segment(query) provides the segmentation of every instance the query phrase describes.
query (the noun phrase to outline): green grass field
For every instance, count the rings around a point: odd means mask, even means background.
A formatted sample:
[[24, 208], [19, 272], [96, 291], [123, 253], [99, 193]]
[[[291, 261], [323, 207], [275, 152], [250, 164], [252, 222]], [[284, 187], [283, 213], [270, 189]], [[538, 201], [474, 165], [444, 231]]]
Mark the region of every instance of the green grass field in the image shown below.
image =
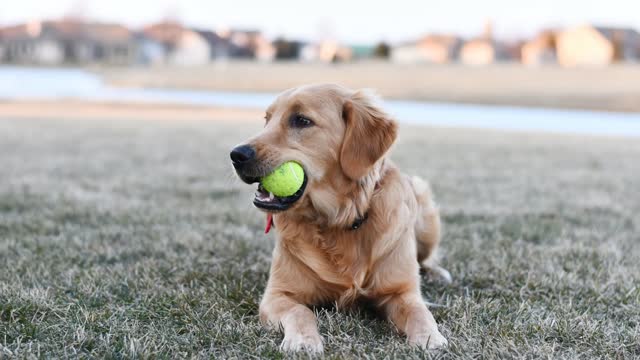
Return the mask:
[[[228, 149], [261, 127], [258, 123], [175, 121], [22, 120], [0, 119], [0, 357], [142, 357], [283, 358], [278, 348], [283, 335], [260, 328], [257, 308], [267, 279], [274, 234], [263, 235], [264, 216], [251, 206], [253, 188], [236, 181], [228, 162]], [[390, 324], [363, 310], [345, 313], [328, 308], [317, 309], [327, 358], [481, 357], [518, 358], [640, 358], [640, 142], [636, 140], [404, 127], [392, 157], [405, 171], [429, 178], [443, 213], [442, 263], [455, 277], [451, 285], [423, 283], [424, 298], [438, 306], [431, 308], [451, 346], [443, 351], [425, 352], [409, 348]]]

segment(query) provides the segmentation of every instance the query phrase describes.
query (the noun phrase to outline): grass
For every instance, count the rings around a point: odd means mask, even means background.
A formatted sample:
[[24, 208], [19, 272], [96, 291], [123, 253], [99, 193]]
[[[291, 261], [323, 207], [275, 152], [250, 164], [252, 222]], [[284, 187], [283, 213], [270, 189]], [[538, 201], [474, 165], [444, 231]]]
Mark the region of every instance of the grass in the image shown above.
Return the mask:
[[[0, 130], [0, 357], [148, 357], [283, 358], [278, 349], [282, 334], [261, 329], [257, 316], [259, 300], [267, 279], [273, 235], [262, 235], [264, 218], [249, 204], [253, 189], [235, 180], [228, 165], [227, 150], [258, 129], [260, 124], [188, 121], [0, 120]], [[473, 358], [636, 358], [640, 356], [640, 144], [634, 140], [505, 133], [485, 131], [403, 127], [393, 157], [404, 170], [430, 178], [442, 210], [445, 228], [441, 263], [452, 272], [455, 281], [449, 286], [425, 283], [422, 290], [427, 300], [440, 305], [432, 310], [451, 346], [444, 351], [425, 352], [409, 348], [392, 326], [363, 310], [344, 313], [329, 308], [317, 309], [327, 358]]]

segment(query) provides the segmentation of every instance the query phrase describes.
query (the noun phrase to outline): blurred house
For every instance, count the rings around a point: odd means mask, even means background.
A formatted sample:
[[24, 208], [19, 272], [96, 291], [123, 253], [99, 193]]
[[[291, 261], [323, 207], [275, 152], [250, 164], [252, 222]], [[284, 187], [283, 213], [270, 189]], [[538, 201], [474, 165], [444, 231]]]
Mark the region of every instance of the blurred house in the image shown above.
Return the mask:
[[195, 31], [188, 29], [177, 23], [173, 22], [162, 22], [145, 27], [142, 34], [149, 39], [162, 45], [164, 52], [164, 63], [177, 66], [184, 66], [203, 65], [210, 62], [211, 48], [208, 42], [202, 35]]
[[516, 41], [502, 42], [501, 44], [503, 53], [506, 58], [505, 60], [510, 61], [521, 63], [522, 59], [522, 49], [527, 42], [524, 40], [514, 40]]
[[462, 41], [460, 37], [453, 35], [431, 35], [424, 38], [419, 42], [421, 46], [425, 51], [428, 59], [430, 62], [440, 64], [449, 63], [455, 61], [462, 45]]
[[234, 30], [221, 31], [220, 33], [223, 38], [228, 39], [232, 46], [231, 56], [237, 58], [256, 59], [260, 61], [270, 61], [274, 59], [276, 55], [276, 49], [272, 43], [258, 30], [240, 30], [236, 29]]
[[458, 36], [450, 35], [433, 34], [424, 37], [416, 42], [403, 44], [392, 48], [391, 57], [394, 62], [403, 63], [430, 63], [443, 64], [455, 61], [459, 53], [462, 42]]
[[165, 64], [167, 53], [164, 44], [146, 36], [142, 31], [135, 34], [136, 42], [138, 46], [138, 57], [136, 61], [137, 64], [148, 65], [152, 65], [150, 66]]
[[395, 45], [391, 51], [391, 60], [394, 62], [404, 64], [417, 63], [426, 62], [426, 56], [424, 56], [422, 49], [414, 42], [409, 42]]
[[475, 39], [465, 42], [460, 51], [460, 60], [463, 64], [476, 66], [487, 65], [494, 63], [511, 59], [508, 51], [505, 45], [491, 39], [479, 38], [480, 39]]
[[307, 44], [303, 44], [300, 50], [299, 55], [299, 59], [304, 62], [313, 62], [317, 60], [318, 56], [318, 48], [316, 44], [306, 43]]
[[1, 39], [4, 49], [4, 61], [15, 63], [50, 65], [56, 65], [64, 63], [81, 64], [97, 63], [113, 65], [126, 65], [135, 62], [137, 55], [137, 46], [133, 34], [123, 26], [115, 24], [91, 23], [70, 19], [58, 21], [36, 21], [1, 29]]
[[639, 57], [638, 50], [640, 47], [640, 34], [635, 30], [628, 28], [618, 28], [602, 27], [590, 25], [585, 25], [569, 29], [560, 33], [557, 38], [557, 50], [558, 62], [564, 66], [602, 66], [621, 61], [637, 61]]
[[142, 33], [147, 37], [162, 44], [166, 53], [166, 63], [173, 65], [185, 66], [192, 65], [201, 65], [216, 59], [238, 58], [255, 59], [266, 61], [272, 60], [276, 55], [276, 48], [257, 30], [223, 30], [213, 31], [202, 29], [190, 29], [174, 22], [163, 22], [147, 26]]
[[188, 66], [203, 65], [209, 63], [211, 60], [211, 47], [206, 39], [202, 35], [195, 31], [185, 29], [173, 45], [173, 47], [168, 55], [168, 62], [174, 65], [181, 66]]
[[233, 54], [233, 47], [229, 40], [221, 36], [218, 32], [207, 30], [194, 30], [206, 40], [209, 45], [210, 49], [210, 59], [226, 59], [230, 58]]
[[513, 53], [508, 45], [495, 40], [493, 33], [493, 24], [491, 20], [487, 20], [484, 25], [482, 36], [465, 42], [460, 51], [460, 60], [463, 64], [475, 66], [480, 66], [513, 59]]
[[55, 65], [62, 64], [65, 60], [65, 53], [63, 41], [60, 35], [54, 29], [52, 25], [48, 23], [43, 25], [40, 21], [26, 23], [0, 29], [3, 49], [3, 61], [13, 63], [47, 65]]
[[300, 55], [301, 60], [309, 62], [323, 62], [327, 63], [336, 62], [343, 62], [350, 61], [353, 57], [353, 51], [351, 47], [342, 45], [333, 40], [326, 40], [311, 44], [307, 44], [302, 47]]
[[84, 45], [88, 56], [88, 62], [96, 62], [114, 65], [126, 65], [133, 64], [137, 57], [137, 44], [132, 32], [127, 28], [121, 25], [115, 24], [90, 23], [85, 24], [83, 38], [80, 43]]
[[146, 26], [142, 31], [142, 34], [150, 39], [153, 39], [167, 48], [169, 48], [178, 41], [182, 34], [186, 29], [185, 27], [180, 24], [176, 22], [168, 21], [162, 22]]
[[548, 64], [553, 64], [557, 62], [556, 43], [557, 32], [552, 30], [546, 30], [541, 32], [533, 39], [524, 44], [521, 49], [521, 62], [526, 65], [533, 66]]

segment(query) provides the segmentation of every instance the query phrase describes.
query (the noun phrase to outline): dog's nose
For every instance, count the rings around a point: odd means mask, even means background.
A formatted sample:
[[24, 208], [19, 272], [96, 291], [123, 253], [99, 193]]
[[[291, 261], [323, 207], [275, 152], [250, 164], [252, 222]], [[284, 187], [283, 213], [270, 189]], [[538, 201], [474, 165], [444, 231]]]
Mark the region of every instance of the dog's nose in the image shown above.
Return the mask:
[[254, 159], [256, 154], [254, 149], [248, 145], [242, 145], [236, 147], [231, 151], [230, 156], [232, 161], [235, 165], [239, 165], [244, 164]]

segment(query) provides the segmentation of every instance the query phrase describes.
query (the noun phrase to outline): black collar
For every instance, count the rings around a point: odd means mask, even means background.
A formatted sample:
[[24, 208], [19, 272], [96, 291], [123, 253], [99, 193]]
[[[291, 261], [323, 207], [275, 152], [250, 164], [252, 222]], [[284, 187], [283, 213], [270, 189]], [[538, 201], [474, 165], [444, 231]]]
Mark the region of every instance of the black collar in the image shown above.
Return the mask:
[[352, 224], [350, 228], [350, 230], [356, 230], [360, 228], [366, 221], [368, 218], [368, 212], [366, 212], [363, 216], [356, 218], [354, 222]]
[[[349, 230], [356, 230], [360, 228], [365, 223], [368, 218], [368, 212], [369, 211], [365, 212], [363, 216], [360, 216], [355, 219], [351, 226]], [[381, 184], [377, 183], [376, 182], [374, 189], [374, 191], [379, 189]]]

